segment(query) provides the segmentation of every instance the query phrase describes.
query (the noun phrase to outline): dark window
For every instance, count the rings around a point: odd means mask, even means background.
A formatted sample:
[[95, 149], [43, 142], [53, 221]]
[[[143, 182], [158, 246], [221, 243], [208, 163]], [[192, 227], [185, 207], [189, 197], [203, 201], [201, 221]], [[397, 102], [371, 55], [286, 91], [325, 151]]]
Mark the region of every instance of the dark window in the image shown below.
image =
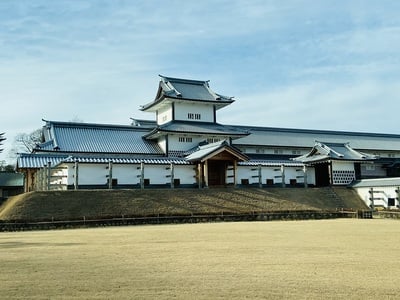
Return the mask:
[[241, 184], [244, 185], [249, 185], [249, 179], [241, 179]]
[[144, 182], [144, 186], [149, 186], [150, 184], [150, 179], [146, 179], [145, 177]]
[[395, 198], [388, 198], [388, 206], [395, 206]]
[[266, 182], [267, 185], [274, 185], [274, 180], [272, 179], [267, 179]]
[[180, 185], [180, 179], [174, 179], [174, 187], [179, 187]]
[[[118, 179], [116, 178], [112, 178], [111, 184], [113, 188], [114, 187], [118, 185]], [[109, 179], [107, 179], [107, 186], [109, 183]]]

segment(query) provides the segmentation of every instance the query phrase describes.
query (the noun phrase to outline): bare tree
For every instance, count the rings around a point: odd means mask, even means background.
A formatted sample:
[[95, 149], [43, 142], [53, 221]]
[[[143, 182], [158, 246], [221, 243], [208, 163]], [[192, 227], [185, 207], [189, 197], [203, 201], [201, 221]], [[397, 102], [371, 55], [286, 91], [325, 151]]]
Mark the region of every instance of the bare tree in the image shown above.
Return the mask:
[[0, 172], [4, 172], [11, 173], [15, 172], [15, 166], [11, 165], [12, 164], [7, 164], [5, 160], [1, 161], [0, 162]]
[[43, 137], [42, 130], [43, 129], [39, 128], [28, 134], [26, 133], [21, 133], [16, 136], [15, 141], [17, 145], [16, 146], [17, 152], [26, 151], [30, 153], [35, 148], [37, 144], [39, 144], [43, 142]]

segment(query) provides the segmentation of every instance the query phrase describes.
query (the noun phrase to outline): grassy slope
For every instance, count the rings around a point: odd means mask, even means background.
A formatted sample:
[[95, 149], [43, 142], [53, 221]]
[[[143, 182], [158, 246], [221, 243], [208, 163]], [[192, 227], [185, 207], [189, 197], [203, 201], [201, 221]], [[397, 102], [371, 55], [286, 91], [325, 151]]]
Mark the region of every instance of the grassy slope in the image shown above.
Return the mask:
[[[11, 198], [0, 207], [0, 220], [49, 220], [53, 218], [57, 220], [66, 220], [86, 218], [94, 218], [126, 216], [142, 216], [158, 214], [174, 215], [231, 212], [273, 211], [284, 210], [325, 210], [336, 209], [337, 204], [326, 195], [323, 189], [294, 189], [290, 188], [256, 189], [222, 189], [207, 189], [199, 190], [195, 189], [157, 190], [93, 190], [34, 192], [23, 194]], [[365, 208], [362, 201], [350, 191], [343, 189], [342, 193], [346, 193], [345, 208], [361, 209]]]

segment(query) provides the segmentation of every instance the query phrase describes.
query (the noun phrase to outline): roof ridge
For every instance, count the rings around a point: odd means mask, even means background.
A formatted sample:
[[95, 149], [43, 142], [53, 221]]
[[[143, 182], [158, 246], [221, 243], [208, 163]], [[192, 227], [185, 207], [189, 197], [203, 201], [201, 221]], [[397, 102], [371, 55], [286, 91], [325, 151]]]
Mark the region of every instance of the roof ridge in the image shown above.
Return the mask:
[[299, 128], [277, 127], [262, 126], [250, 125], [239, 125], [231, 124], [230, 126], [242, 128], [245, 128], [249, 130], [268, 131], [290, 132], [297, 133], [322, 134], [341, 135], [367, 136], [382, 137], [400, 137], [400, 133], [396, 134], [397, 133], [384, 133], [372, 132], [350, 131], [329, 130], [327, 129], [313, 129]]
[[201, 80], [189, 79], [173, 77], [164, 76], [159, 74], [160, 77], [166, 82], [173, 81], [183, 83], [187, 83], [202, 84], [206, 84], [208, 85], [209, 80]]
[[83, 128], [81, 127], [92, 128], [111, 128], [111, 129], [115, 128], [124, 129], [130, 129], [148, 131], [148, 127], [140, 126], [127, 125], [111, 124], [91, 123], [77, 122], [57, 121], [50, 121], [44, 120], [47, 124], [48, 126], [51, 125], [66, 127], [76, 127]]

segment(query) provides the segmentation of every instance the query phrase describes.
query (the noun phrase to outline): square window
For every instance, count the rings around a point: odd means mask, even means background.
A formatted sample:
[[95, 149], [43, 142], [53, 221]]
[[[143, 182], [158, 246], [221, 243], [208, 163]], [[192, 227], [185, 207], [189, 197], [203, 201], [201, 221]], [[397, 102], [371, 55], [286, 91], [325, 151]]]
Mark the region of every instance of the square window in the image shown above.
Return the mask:
[[241, 184], [244, 185], [249, 185], [249, 179], [241, 179]]

